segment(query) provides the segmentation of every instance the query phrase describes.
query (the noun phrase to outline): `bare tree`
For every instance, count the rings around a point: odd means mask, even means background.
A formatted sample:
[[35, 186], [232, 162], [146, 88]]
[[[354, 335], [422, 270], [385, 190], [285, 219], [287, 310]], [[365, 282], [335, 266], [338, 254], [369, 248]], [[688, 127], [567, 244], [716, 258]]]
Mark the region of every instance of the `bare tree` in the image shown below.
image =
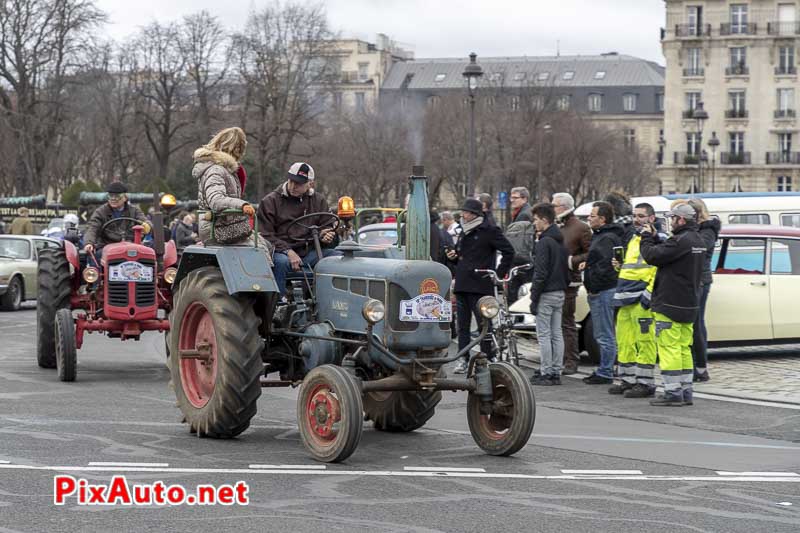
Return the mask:
[[70, 119], [65, 87], [72, 82], [71, 77], [79, 68], [76, 60], [81, 47], [91, 40], [91, 30], [105, 19], [91, 0], [3, 0], [0, 4], [0, 121], [8, 129], [15, 145], [14, 188], [18, 195], [45, 190], [51, 185], [52, 172], [50, 168], [58, 159], [59, 140], [65, 133], [64, 126]]
[[171, 155], [193, 140], [182, 137], [182, 130], [192, 123], [191, 113], [187, 112], [191, 100], [187, 90], [189, 85], [186, 73], [187, 62], [179, 45], [179, 30], [177, 25], [173, 23], [163, 25], [156, 22], [142, 29], [133, 46], [134, 59], [134, 77], [138, 99], [137, 104], [137, 115], [143, 124], [145, 135], [156, 160], [157, 171], [160, 178], [167, 178], [170, 168], [169, 162]]
[[197, 135], [205, 141], [211, 134], [211, 121], [214, 103], [218, 96], [215, 92], [228, 72], [228, 61], [231, 51], [229, 38], [219, 19], [204, 10], [197, 13], [185, 16], [179, 30], [178, 43], [186, 65], [188, 76], [194, 87], [194, 99], [198, 129]]
[[251, 13], [243, 32], [234, 37], [235, 51], [238, 61], [238, 75], [247, 88], [241, 123], [252, 139], [250, 154], [254, 159], [258, 198], [263, 197], [268, 182], [277, 183], [285, 171], [294, 146], [298, 141], [307, 140], [314, 133], [313, 126], [322, 109], [321, 102], [325, 97], [335, 72], [333, 59], [329, 52], [329, 41], [332, 37], [323, 8], [319, 5], [275, 4]]

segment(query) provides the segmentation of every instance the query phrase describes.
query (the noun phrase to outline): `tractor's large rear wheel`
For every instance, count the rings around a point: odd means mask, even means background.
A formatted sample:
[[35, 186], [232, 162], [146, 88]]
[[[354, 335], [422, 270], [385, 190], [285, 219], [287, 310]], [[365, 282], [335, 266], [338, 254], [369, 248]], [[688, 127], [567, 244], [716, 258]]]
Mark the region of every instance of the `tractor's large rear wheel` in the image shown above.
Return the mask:
[[39, 251], [38, 276], [37, 329], [37, 361], [39, 366], [43, 368], [56, 368], [55, 319], [58, 309], [69, 309], [71, 288], [70, 270], [65, 251], [60, 248], [46, 248]]
[[481, 401], [475, 393], [469, 393], [467, 408], [468, 425], [474, 440], [483, 451], [490, 455], [505, 456], [514, 454], [526, 445], [533, 430], [535, 419], [535, 401], [533, 391], [524, 373], [517, 367], [505, 362], [489, 364], [493, 393], [493, 398], [490, 414], [481, 414], [480, 409]]
[[339, 462], [348, 458], [356, 449], [360, 441], [363, 429], [363, 408], [361, 391], [354, 378], [340, 367], [332, 365], [322, 365], [311, 370], [304, 379], [297, 399], [297, 417], [299, 430], [302, 442], [316, 460], [324, 462]]
[[[379, 391], [365, 394], [363, 399], [364, 409], [367, 418], [373, 421], [376, 430], [391, 432], [409, 432], [423, 427], [435, 413], [435, 409], [442, 398], [441, 391]], [[436, 377], [443, 377], [445, 371], [441, 368]]]
[[221, 273], [216, 267], [204, 267], [192, 272], [182, 281], [174, 299], [174, 308], [170, 314], [169, 367], [178, 405], [192, 431], [201, 436], [220, 438], [235, 437], [247, 428], [257, 409], [257, 401], [261, 393], [259, 378], [263, 370], [261, 359], [263, 341], [257, 332], [260, 322], [253, 309], [254, 299], [248, 296], [230, 296]]

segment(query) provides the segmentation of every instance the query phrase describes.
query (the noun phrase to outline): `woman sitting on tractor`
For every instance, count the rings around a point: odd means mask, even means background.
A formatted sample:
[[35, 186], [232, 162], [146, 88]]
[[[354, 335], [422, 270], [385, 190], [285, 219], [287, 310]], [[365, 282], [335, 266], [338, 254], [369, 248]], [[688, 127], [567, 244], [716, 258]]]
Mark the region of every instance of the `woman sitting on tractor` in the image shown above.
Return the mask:
[[[193, 177], [198, 180], [199, 224], [199, 240], [208, 245], [251, 245], [255, 242], [251, 222], [255, 214], [255, 208], [242, 198], [247, 178], [245, 170], [241, 163], [247, 144], [245, 132], [240, 128], [233, 127], [221, 130], [205, 145], [195, 151], [193, 157], [194, 163], [192, 173]], [[260, 236], [256, 236], [259, 248], [264, 249], [271, 265], [272, 246]], [[230, 210], [241, 210], [242, 215], [223, 213]]]

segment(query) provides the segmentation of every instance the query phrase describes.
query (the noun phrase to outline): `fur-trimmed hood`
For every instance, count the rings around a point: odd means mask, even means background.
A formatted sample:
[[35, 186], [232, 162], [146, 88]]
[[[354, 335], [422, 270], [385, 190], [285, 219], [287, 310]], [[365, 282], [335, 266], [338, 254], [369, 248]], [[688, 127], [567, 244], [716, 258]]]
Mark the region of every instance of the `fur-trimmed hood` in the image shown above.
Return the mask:
[[196, 150], [193, 155], [193, 159], [195, 164], [207, 163], [220, 165], [231, 173], [235, 173], [239, 167], [239, 163], [230, 155], [224, 152], [211, 150], [205, 147], [201, 147]]

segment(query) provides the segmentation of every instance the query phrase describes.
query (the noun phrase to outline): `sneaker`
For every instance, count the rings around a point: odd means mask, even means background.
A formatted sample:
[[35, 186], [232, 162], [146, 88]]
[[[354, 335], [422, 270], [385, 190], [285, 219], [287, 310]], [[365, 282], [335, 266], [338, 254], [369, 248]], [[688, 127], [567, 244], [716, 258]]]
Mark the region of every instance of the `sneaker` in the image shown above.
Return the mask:
[[462, 358], [457, 362], [453, 372], [455, 373], [453, 374], [465, 374], [467, 369], [467, 361]]
[[624, 392], [624, 398], [642, 398], [653, 397], [655, 394], [655, 387], [651, 387], [640, 383], [638, 383], [630, 389]]
[[595, 385], [604, 384], [612, 384], [614, 379], [601, 376], [594, 373], [589, 376], [585, 378], [583, 378], [583, 382], [587, 384]]
[[691, 389], [683, 389], [682, 394], [683, 404], [687, 406], [692, 406], [693, 404], [693, 390]]
[[693, 382], [706, 382], [710, 380], [710, 377], [707, 371], [700, 373], [695, 372], [693, 378]]
[[673, 394], [669, 393], [665, 393], [665, 394], [654, 399], [650, 401], [650, 405], [655, 406], [660, 406], [679, 407], [684, 406], [683, 395]]
[[608, 390], [609, 394], [616, 395], [622, 395], [627, 391], [633, 388], [634, 386], [627, 382], [620, 382], [622, 383], [612, 385]]
[[548, 386], [561, 385], [560, 378], [557, 376], [535, 376], [530, 379], [530, 384], [538, 386]]

